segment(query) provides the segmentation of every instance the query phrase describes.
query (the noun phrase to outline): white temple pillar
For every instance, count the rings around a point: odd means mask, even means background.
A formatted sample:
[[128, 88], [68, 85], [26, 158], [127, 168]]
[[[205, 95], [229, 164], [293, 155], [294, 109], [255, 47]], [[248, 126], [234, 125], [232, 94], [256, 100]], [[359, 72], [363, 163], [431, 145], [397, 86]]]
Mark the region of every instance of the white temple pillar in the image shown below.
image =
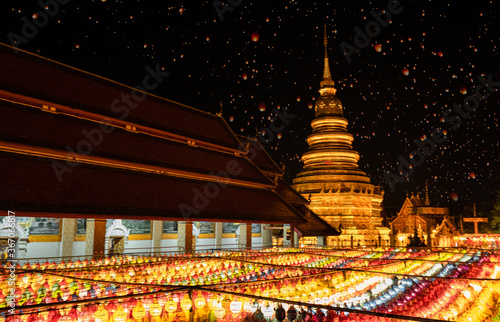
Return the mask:
[[155, 253], [160, 253], [161, 251], [161, 243], [163, 231], [163, 221], [152, 220], [152, 250]]
[[289, 239], [287, 239], [287, 231], [291, 229], [291, 226], [289, 225], [285, 225], [284, 223], [283, 228], [283, 246], [286, 247], [291, 247], [291, 245], [292, 241]]
[[293, 234], [294, 238], [294, 242], [293, 247], [297, 247], [298, 249], [299, 245], [299, 237], [298, 233], [294, 231]]
[[73, 248], [74, 238], [76, 234], [76, 228], [77, 218], [63, 218], [62, 221], [61, 245], [61, 257], [72, 256], [73, 254]]
[[223, 227], [223, 223], [221, 222], [216, 222], [215, 225], [215, 250], [220, 250], [222, 246], [222, 239]]
[[268, 224], [262, 224], [261, 229], [262, 242], [262, 246], [265, 248], [268, 247], [272, 247], [272, 238], [273, 232], [271, 229], [267, 229], [272, 225]]
[[181, 254], [192, 254], [193, 250], [193, 223], [191, 222], [179, 222], [178, 225], [178, 239], [177, 237], [178, 252]]
[[325, 237], [323, 236], [318, 236], [316, 237], [317, 239], [317, 247], [321, 247], [325, 246]]

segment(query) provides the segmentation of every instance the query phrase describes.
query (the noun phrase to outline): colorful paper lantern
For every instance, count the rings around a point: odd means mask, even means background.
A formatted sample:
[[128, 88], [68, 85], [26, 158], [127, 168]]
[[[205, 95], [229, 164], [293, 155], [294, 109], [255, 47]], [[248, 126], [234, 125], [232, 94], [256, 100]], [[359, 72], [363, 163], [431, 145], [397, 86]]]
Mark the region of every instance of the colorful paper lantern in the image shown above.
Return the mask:
[[230, 311], [234, 314], [239, 314], [242, 310], [243, 304], [239, 299], [235, 299], [235, 300], [231, 302], [230, 307]]
[[192, 305], [192, 300], [190, 299], [188, 294], [185, 294], [183, 299], [181, 301], [180, 305], [182, 310], [185, 311], [189, 311], [191, 309]]
[[140, 302], [139, 300], [136, 305], [133, 309], [132, 311], [132, 315], [136, 320], [140, 320], [145, 317], [146, 313], [146, 310], [142, 304], [141, 300]]
[[95, 322], [107, 322], [109, 317], [108, 311], [101, 305], [100, 305], [98, 309], [94, 314], [94, 316]]

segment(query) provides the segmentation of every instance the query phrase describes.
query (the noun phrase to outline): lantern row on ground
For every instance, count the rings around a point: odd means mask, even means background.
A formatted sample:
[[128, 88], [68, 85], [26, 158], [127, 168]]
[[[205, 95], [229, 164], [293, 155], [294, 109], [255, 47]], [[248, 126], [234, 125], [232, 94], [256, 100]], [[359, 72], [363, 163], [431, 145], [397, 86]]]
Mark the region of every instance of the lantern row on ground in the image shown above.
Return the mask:
[[[384, 317], [364, 315], [363, 311], [395, 315], [458, 321], [483, 321], [487, 319], [498, 319], [500, 286], [498, 279], [500, 272], [500, 255], [490, 251], [478, 251], [463, 249], [444, 250], [370, 249], [280, 249], [274, 248], [256, 252], [224, 252], [194, 256], [120, 256], [71, 262], [25, 263], [16, 267], [16, 290], [14, 299], [9, 297], [10, 290], [6, 283], [7, 275], [0, 276], [1, 317], [9, 322], [55, 322], [62, 321], [118, 322], [211, 321], [262, 321], [305, 320], [307, 315], [315, 315], [318, 321], [328, 321], [335, 318], [347, 321], [390, 321]], [[8, 314], [9, 302], [17, 309], [15, 316]], [[345, 312], [348, 308], [360, 313]]]

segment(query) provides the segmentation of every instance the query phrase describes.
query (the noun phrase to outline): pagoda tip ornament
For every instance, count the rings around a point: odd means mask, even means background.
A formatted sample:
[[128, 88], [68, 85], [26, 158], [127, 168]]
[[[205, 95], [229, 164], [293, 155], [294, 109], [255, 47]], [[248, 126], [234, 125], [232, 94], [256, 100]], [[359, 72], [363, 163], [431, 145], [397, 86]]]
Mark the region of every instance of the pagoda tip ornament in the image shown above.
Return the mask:
[[319, 90], [320, 96], [316, 102], [315, 106], [316, 118], [322, 114], [343, 115], [343, 110], [342, 104], [336, 96], [337, 89], [334, 87], [335, 83], [332, 79], [329, 65], [328, 52], [328, 39], [326, 31], [326, 25], [325, 23], [324, 40], [324, 51], [325, 49], [324, 60], [323, 77], [320, 83], [320, 88]]
[[324, 26], [324, 63], [323, 78], [321, 82], [320, 83], [320, 95], [335, 95], [337, 90], [334, 86], [335, 84], [333, 80], [332, 81], [331, 73], [329, 65], [328, 52], [328, 39], [326, 29], [326, 23]]

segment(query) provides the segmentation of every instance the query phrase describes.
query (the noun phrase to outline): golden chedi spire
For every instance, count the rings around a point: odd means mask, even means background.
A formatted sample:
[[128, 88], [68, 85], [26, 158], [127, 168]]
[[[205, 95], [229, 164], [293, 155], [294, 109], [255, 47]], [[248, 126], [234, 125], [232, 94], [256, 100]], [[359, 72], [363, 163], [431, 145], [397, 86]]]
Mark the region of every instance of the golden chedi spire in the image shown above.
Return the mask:
[[353, 150], [352, 145], [354, 138], [347, 130], [348, 120], [344, 118], [342, 104], [337, 96], [330, 70], [328, 58], [328, 42], [325, 25], [324, 44], [325, 51], [323, 76], [319, 91], [320, 95], [315, 104], [315, 118], [311, 121], [312, 134], [308, 136], [307, 141], [310, 149], [302, 155], [303, 169], [293, 181], [293, 188], [304, 196], [311, 196], [310, 209], [321, 217], [333, 227], [338, 227], [341, 222], [347, 233], [360, 240], [375, 240], [380, 236], [384, 241], [388, 241], [389, 229], [382, 226], [381, 205], [383, 194], [380, 187], [372, 185], [368, 176], [359, 168], [358, 163], [360, 157], [357, 151]]
[[336, 91], [334, 87], [334, 81], [332, 80], [331, 73], [329, 65], [328, 52], [328, 40], [326, 28], [326, 23], [324, 26], [324, 62], [323, 79], [320, 84], [320, 95], [327, 94], [335, 95]]
[[324, 40], [324, 63], [323, 78], [320, 84], [320, 88], [319, 90], [320, 96], [317, 101], [315, 106], [316, 116], [317, 117], [322, 114], [342, 115], [343, 110], [342, 105], [339, 99], [335, 96], [337, 91], [337, 90], [334, 86], [335, 84], [333, 80], [332, 80], [328, 56], [328, 39], [326, 29], [326, 25], [325, 23]]

